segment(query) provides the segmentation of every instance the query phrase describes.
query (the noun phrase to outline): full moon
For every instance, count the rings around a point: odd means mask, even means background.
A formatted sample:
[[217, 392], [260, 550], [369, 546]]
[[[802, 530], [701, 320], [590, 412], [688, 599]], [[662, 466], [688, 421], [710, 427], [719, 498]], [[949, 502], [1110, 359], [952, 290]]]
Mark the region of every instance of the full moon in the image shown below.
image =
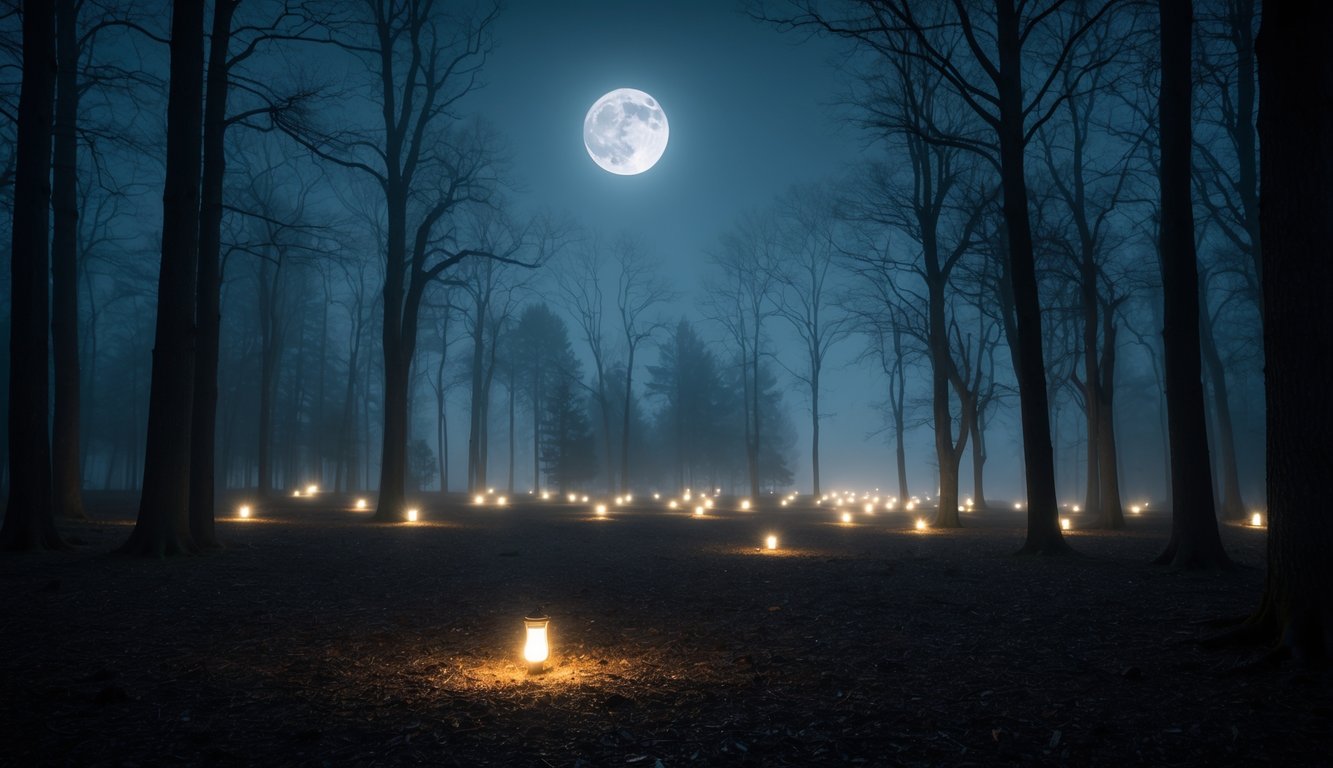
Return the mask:
[[608, 172], [620, 175], [636, 175], [653, 167], [661, 157], [668, 143], [669, 127], [665, 113], [657, 101], [645, 92], [630, 88], [620, 88], [606, 94], [595, 102], [585, 117], [583, 136], [588, 153], [594, 162]]

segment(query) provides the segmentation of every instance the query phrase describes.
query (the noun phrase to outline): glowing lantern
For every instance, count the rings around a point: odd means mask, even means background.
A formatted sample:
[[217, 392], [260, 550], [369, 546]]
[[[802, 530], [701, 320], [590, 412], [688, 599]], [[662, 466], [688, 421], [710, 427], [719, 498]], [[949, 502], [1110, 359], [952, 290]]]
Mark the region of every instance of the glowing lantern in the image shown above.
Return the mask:
[[245, 519], [250, 518], [251, 514], [251, 509], [249, 505], [241, 505], [238, 510], [238, 514], [240, 518]]
[[367, 500], [363, 498], [356, 500], [355, 507], [359, 510], [363, 510], [367, 508]]
[[1136, 515], [1141, 513], [1141, 507], [1138, 505], [1133, 505], [1130, 509], [1131, 513]]
[[696, 506], [694, 509], [694, 516], [704, 516], [704, 506]]
[[767, 535], [765, 542], [766, 549], [772, 551], [777, 549], [778, 545], [778, 539], [776, 535]]
[[293, 491], [293, 497], [300, 497], [302, 492], [298, 489]]
[[874, 503], [866, 503], [863, 508], [866, 514], [873, 514], [874, 510]]
[[660, 493], [655, 492], [654, 494], [653, 492], [653, 499], [656, 500], [660, 500]]
[[741, 502], [740, 507], [743, 511], [748, 511], [752, 505], [748, 499]]
[[628, 493], [625, 497], [625, 504], [629, 504], [633, 502], [633, 495]]
[[508, 500], [506, 496], [501, 496], [496, 498], [496, 506], [503, 506], [507, 505]]
[[845, 524], [850, 524], [852, 521], [852, 515], [846, 511], [841, 514], [841, 522]]
[[493, 495], [495, 493], [495, 489], [493, 488], [488, 488], [487, 490], [487, 494]]
[[602, 504], [598, 504], [595, 508], [595, 514], [599, 517], [605, 517], [607, 510], [606, 505]]
[[915, 529], [919, 531], [925, 530], [927, 527], [926, 521], [922, 518], [917, 518], [915, 522]]
[[1060, 518], [1060, 526], [1062, 530], [1070, 530], [1071, 526], [1070, 518]]
[[483, 495], [478, 494], [473, 497], [474, 504], [479, 505], [484, 504], [485, 499]]
[[319, 492], [319, 487], [315, 484], [307, 485], [306, 492], [307, 495], [314, 495]]
[[550, 493], [546, 491], [543, 491], [540, 496], [543, 501], [549, 500], [550, 498]]
[[577, 499], [576, 495], [571, 493], [567, 497], [567, 501], [570, 503], [576, 503]]
[[1080, 507], [1079, 505], [1075, 505], [1072, 507], [1072, 511], [1076, 513], [1080, 512]]
[[905, 507], [906, 511], [913, 511], [916, 505], [915, 501], [908, 501]]
[[1262, 527], [1263, 523], [1261, 514], [1256, 512], [1252, 514], [1251, 519], [1251, 525], [1255, 527]]
[[583, 503], [587, 503], [589, 501], [589, 497], [587, 495], [583, 495], [581, 499]]
[[1014, 509], [1017, 510], [1021, 510], [1022, 508], [1022, 503], [1020, 502], [1015, 502], [1014, 505]]
[[675, 509], [679, 506], [678, 505], [677, 501], [673, 499], [668, 504], [668, 508], [671, 509]]
[[526, 639], [523, 652], [524, 660], [528, 663], [528, 674], [537, 674], [543, 671], [545, 662], [549, 659], [549, 648], [548, 633], [549, 617], [541, 615], [540, 611], [534, 611], [536, 615], [523, 618], [526, 631]]
[[419, 511], [414, 508], [407, 510], [407, 521], [414, 523], [418, 521], [419, 515]]
[[704, 507], [710, 509], [713, 507], [713, 503], [712, 499], [707, 499], [707, 497], [704, 501]]

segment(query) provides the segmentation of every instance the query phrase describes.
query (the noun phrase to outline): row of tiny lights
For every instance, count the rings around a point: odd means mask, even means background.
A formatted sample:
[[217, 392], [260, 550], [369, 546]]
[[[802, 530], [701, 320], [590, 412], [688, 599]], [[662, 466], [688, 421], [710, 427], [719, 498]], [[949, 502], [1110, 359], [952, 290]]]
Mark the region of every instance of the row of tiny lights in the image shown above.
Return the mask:
[[[896, 496], [883, 501], [881, 496], [863, 492], [859, 495], [852, 490], [823, 495], [815, 503], [816, 507], [831, 502], [835, 508], [860, 504], [867, 515], [873, 515], [880, 503], [887, 510], [894, 510], [899, 502]], [[489, 488], [486, 494], [476, 494], [472, 501], [478, 506], [490, 505], [504, 507], [509, 503], [507, 496], [495, 494], [495, 488]], [[706, 492], [699, 497], [702, 503], [694, 506], [693, 515], [700, 518], [714, 506], [714, 500]], [[621, 506], [633, 503], [633, 493], [614, 497], [614, 505]], [[571, 504], [589, 502], [589, 496], [570, 493], [565, 498]], [[780, 498], [780, 506], [785, 507], [799, 499], [799, 493], [793, 492]], [[310, 483], [304, 490], [304, 498], [313, 498], [321, 491], [318, 485]], [[251, 505], [243, 504], [238, 509], [238, 516], [243, 519], [251, 518], [253, 511]], [[1249, 522], [1252, 527], [1264, 527], [1262, 513], [1254, 512]], [[1148, 502], [1130, 505], [1130, 513], [1137, 516], [1149, 507]], [[921, 497], [913, 496], [903, 506], [905, 511], [913, 511], [921, 501]], [[419, 509], [411, 508], [406, 511], [407, 522], [417, 522], [420, 516]], [[974, 508], [973, 498], [968, 497], [957, 510], [971, 512]], [[597, 517], [606, 517], [608, 505], [600, 503], [593, 508]], [[1067, 517], [1060, 517], [1060, 525], [1063, 530], [1071, 530], [1073, 521]], [[357, 498], [355, 508], [362, 511], [368, 508], [367, 499]], [[739, 505], [741, 511], [750, 511], [753, 502], [744, 498]], [[687, 488], [682, 495], [683, 502], [690, 503], [694, 497], [692, 490]], [[844, 524], [852, 523], [852, 514], [843, 511], [839, 517]], [[928, 525], [919, 517], [915, 523], [916, 530], [924, 530]], [[681, 504], [673, 497], [667, 504], [668, 509], [677, 509]], [[549, 501], [554, 494], [546, 490], [539, 492], [542, 500]], [[1076, 514], [1081, 511], [1080, 505], [1062, 504]], [[303, 498], [302, 489], [295, 489], [292, 497]], [[1014, 510], [1023, 510], [1023, 501], [1014, 502]], [[713, 497], [720, 496], [721, 492], [720, 488], [714, 490]], [[654, 500], [660, 500], [661, 493], [653, 493]]]

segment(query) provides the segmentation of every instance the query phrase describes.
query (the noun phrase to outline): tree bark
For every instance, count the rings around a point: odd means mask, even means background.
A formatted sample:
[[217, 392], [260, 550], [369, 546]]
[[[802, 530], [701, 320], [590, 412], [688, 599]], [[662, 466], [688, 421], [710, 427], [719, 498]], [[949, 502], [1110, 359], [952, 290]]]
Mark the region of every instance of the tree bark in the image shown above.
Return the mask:
[[1333, 591], [1333, 522], [1319, 481], [1333, 464], [1333, 451], [1328, 436], [1333, 428], [1333, 405], [1325, 392], [1333, 374], [1333, 326], [1328, 321], [1328, 286], [1333, 284], [1333, 218], [1333, 77], [1333, 62], [1327, 54], [1327, 41], [1333, 38], [1333, 5], [1317, 0], [1293, 0], [1266, 5], [1258, 41], [1260, 101], [1258, 128], [1262, 157], [1260, 175], [1263, 252], [1264, 334], [1266, 363], [1268, 542], [1267, 576], [1261, 605], [1247, 626], [1256, 639], [1274, 645], [1312, 664], [1326, 664], [1333, 656]]
[[203, 77], [203, 4], [193, 0], [173, 1], [162, 245], [142, 492], [136, 526], [121, 551], [133, 555], [164, 556], [191, 550], [189, 535], [190, 425], [192, 407], [195, 346], [195, 306], [198, 245]]
[[47, 234], [51, 196], [50, 177], [55, 68], [55, 24], [53, 6], [44, 0], [29, 0], [23, 4], [23, 67], [18, 116], [11, 259], [10, 352], [8, 419], [9, 490], [4, 522], [0, 530], [0, 548], [11, 550], [61, 549], [66, 546], [55, 526], [52, 501], [51, 452], [47, 428], [49, 408], [48, 379], [48, 292], [49, 256]]
[[1192, 569], [1229, 567], [1231, 561], [1223, 548], [1216, 523], [1201, 374], [1199, 323], [1199, 285], [1194, 240], [1194, 221], [1191, 198], [1191, 52], [1192, 0], [1159, 0], [1162, 57], [1159, 114], [1161, 154], [1159, 182], [1161, 190], [1160, 244], [1163, 293], [1163, 330], [1168, 421], [1173, 497], [1171, 537], [1166, 549], [1154, 562]]
[[57, 0], [56, 5], [56, 55], [57, 61], [52, 188], [53, 225], [51, 236], [52, 297], [51, 312], [54, 370], [54, 415], [52, 427], [52, 470], [54, 511], [63, 518], [87, 519], [83, 506], [80, 455], [80, 372], [78, 330], [78, 224], [77, 177], [79, 84], [78, 79], [77, 6], [74, 0]]
[[1115, 433], [1114, 406], [1114, 376], [1116, 356], [1116, 328], [1113, 310], [1108, 307], [1102, 312], [1103, 338], [1103, 349], [1099, 368], [1102, 379], [1099, 415], [1099, 434], [1100, 523], [1105, 529], [1118, 530], [1126, 527], [1119, 485], [1118, 448]]
[[215, 523], [216, 420], [217, 416], [221, 286], [220, 249], [225, 153], [226, 108], [229, 85], [228, 59], [232, 17], [238, 0], [218, 0], [214, 7], [203, 121], [202, 167], [196, 316], [198, 327], [194, 380], [195, 391], [191, 419], [189, 532], [197, 548], [206, 549], [218, 548]]
[[1007, 230], [1010, 289], [1012, 293], [1015, 318], [1014, 369], [1018, 380], [1027, 494], [1027, 536], [1021, 552], [1031, 554], [1058, 554], [1070, 550], [1059, 528], [1048, 398], [1042, 342], [1041, 315], [1028, 204], [1024, 162], [1025, 148], [1020, 24], [1013, 0], [997, 1], [997, 35], [999, 70], [999, 137], [1004, 218]]

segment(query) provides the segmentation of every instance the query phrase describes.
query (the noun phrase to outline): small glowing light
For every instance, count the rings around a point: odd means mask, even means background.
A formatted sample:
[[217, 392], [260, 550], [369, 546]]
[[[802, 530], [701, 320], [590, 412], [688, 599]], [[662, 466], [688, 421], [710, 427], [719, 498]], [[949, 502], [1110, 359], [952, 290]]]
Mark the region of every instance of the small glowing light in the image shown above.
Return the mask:
[[917, 518], [915, 521], [915, 529], [919, 531], [921, 530], [925, 530], [927, 527], [926, 521], [922, 518]]
[[318, 493], [319, 489], [318, 485], [313, 484], [306, 486], [306, 495], [314, 495]]
[[1060, 526], [1062, 530], [1070, 530], [1071, 526], [1070, 518], [1060, 518]]
[[356, 499], [355, 507], [359, 510], [363, 510], [367, 508], [367, 500], [363, 498]]
[[1130, 509], [1131, 513], [1136, 515], [1141, 513], [1142, 509], [1139, 505], [1132, 505]]
[[616, 496], [614, 499], [614, 503], [617, 505], [621, 505], [624, 503], [624, 499], [620, 496]]
[[487, 494], [493, 495], [495, 493], [495, 489], [493, 487], [487, 489]]
[[473, 497], [474, 504], [479, 505], [483, 505], [485, 501], [485, 496], [478, 494]]
[[629, 504], [633, 502], [633, 498], [634, 498], [632, 494], [628, 494], [624, 497], [626, 505], [627, 504]]
[[768, 551], [776, 550], [778, 546], [778, 537], [775, 535], [768, 535], [765, 540], [765, 546]]
[[915, 509], [916, 503], [915, 501], [908, 501], [905, 507], [906, 511], [912, 511]]
[[840, 517], [842, 523], [846, 524], [850, 524], [852, 521], [852, 517], [851, 513], [843, 512]]
[[499, 496], [496, 500], [496, 506], [503, 506], [507, 505], [508, 501], [507, 497], [503, 496]]
[[965, 501], [965, 506], [970, 507], [974, 506], [974, 502], [972, 498], [968, 497]]
[[1015, 510], [1021, 510], [1023, 506], [1021, 502], [1015, 502], [1013, 506]]
[[293, 497], [300, 497], [302, 492], [298, 489], [293, 491]]
[[659, 493], [654, 492], [652, 496], [654, 500], [660, 500], [660, 493]]
[[418, 521], [419, 515], [419, 511], [414, 508], [407, 510], [407, 521], [414, 523]]
[[780, 503], [780, 506], [785, 507], [789, 504], [787, 499], [783, 499]]
[[1252, 514], [1251, 519], [1251, 525], [1255, 527], [1262, 527], [1263, 523], [1261, 514], [1257, 512]]
[[673, 499], [668, 502], [668, 508], [673, 509], [677, 509], [678, 505], [677, 501]]
[[604, 517], [607, 513], [607, 509], [606, 505], [602, 504], [598, 504], [595, 508], [595, 514], [600, 517]]
[[239, 517], [245, 519], [251, 517], [251, 507], [248, 505], [241, 505], [238, 510]]
[[1081, 511], [1080, 510], [1080, 506], [1079, 505], [1075, 505], [1072, 507], [1072, 511], [1076, 513]]
[[577, 499], [576, 495], [571, 493], [572, 494], [568, 494], [567, 499], [569, 503], [576, 503]]
[[751, 502], [747, 499], [741, 501], [740, 508], [744, 511], [748, 511], [751, 507]]
[[874, 513], [874, 503], [866, 503], [863, 508], [865, 513], [870, 514]]
[[720, 495], [721, 491], [721, 489], [719, 488], [715, 488], [715, 492], [714, 495]]
[[525, 617], [524, 622], [526, 633], [526, 639], [523, 652], [523, 656], [528, 665], [528, 673], [533, 674], [540, 673], [549, 656], [549, 647], [548, 632], [549, 618], [539, 613], [537, 615]]
[[704, 516], [704, 506], [696, 506], [693, 512], [695, 516]]
[[712, 499], [705, 498], [704, 502], [704, 506], [709, 509], [713, 508], [713, 503]]
[[587, 495], [583, 495], [581, 499], [583, 503], [587, 503], [589, 501], [589, 497]]
[[550, 492], [543, 491], [540, 495], [541, 500], [545, 501], [550, 499]]
[[692, 499], [692, 494], [687, 490], [682, 497], [685, 502], [690, 502]]

